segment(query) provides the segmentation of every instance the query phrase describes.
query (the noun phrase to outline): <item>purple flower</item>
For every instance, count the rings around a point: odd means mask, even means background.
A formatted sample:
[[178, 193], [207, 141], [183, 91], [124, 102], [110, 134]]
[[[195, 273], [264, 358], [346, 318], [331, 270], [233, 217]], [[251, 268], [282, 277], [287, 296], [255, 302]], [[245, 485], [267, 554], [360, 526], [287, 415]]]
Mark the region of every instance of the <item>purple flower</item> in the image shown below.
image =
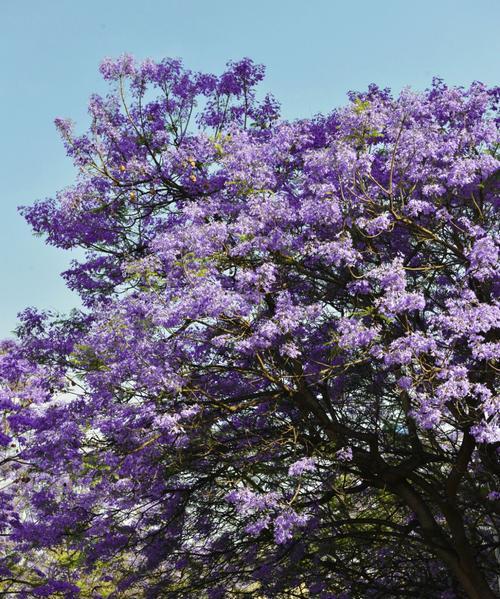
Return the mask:
[[347, 462], [351, 461], [353, 456], [353, 452], [351, 447], [344, 447], [337, 451], [335, 455], [336, 459], [340, 461], [341, 462]]
[[277, 544], [284, 544], [292, 538], [295, 530], [304, 526], [308, 522], [309, 517], [303, 514], [297, 514], [294, 510], [289, 510], [282, 513], [274, 520], [274, 539]]
[[278, 494], [274, 492], [266, 493], [256, 493], [246, 488], [238, 490], [234, 490], [228, 493], [225, 498], [226, 500], [236, 506], [237, 511], [241, 514], [247, 514], [256, 512], [260, 512], [267, 509], [276, 507], [278, 504]]
[[411, 378], [412, 377], [405, 376], [401, 376], [397, 381], [398, 386], [402, 389], [407, 390], [411, 388], [413, 382]]
[[299, 476], [306, 472], [310, 472], [316, 470], [316, 459], [308, 457], [304, 457], [291, 464], [288, 470], [288, 475], [294, 477]]
[[489, 237], [483, 237], [476, 240], [467, 256], [470, 262], [469, 270], [475, 278], [481, 281], [491, 278], [498, 274], [499, 269], [498, 250], [498, 245], [495, 240]]

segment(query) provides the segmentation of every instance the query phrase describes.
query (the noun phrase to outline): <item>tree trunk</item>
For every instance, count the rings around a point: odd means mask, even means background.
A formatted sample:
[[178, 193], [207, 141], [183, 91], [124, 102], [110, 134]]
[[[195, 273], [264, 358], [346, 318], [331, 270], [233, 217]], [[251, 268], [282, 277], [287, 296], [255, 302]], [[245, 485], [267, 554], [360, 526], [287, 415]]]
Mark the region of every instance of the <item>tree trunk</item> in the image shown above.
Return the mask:
[[459, 558], [456, 565], [447, 562], [450, 569], [456, 577], [463, 589], [471, 599], [498, 599], [498, 597], [491, 589], [486, 580], [475, 564], [463, 564]]
[[393, 486], [394, 490], [416, 514], [423, 531], [424, 537], [429, 540], [429, 547], [448, 567], [470, 599], [498, 599], [488, 584], [484, 576], [475, 562], [471, 548], [466, 538], [465, 533], [459, 526], [459, 519], [451, 518], [451, 528], [455, 543], [453, 545], [448, 536], [444, 533], [435, 520], [428, 506], [418, 492], [407, 482], [402, 482]]

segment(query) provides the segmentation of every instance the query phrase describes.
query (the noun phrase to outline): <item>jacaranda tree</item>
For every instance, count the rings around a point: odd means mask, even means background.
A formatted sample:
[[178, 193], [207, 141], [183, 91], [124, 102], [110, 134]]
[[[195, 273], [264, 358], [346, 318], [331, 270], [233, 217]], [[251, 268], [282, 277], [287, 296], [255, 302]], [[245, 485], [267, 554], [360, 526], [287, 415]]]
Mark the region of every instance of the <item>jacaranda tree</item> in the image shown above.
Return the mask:
[[406, 89], [397, 96], [372, 85], [366, 93], [350, 93], [348, 105], [327, 115], [291, 122], [280, 119], [276, 100], [255, 94], [264, 69], [248, 59], [229, 64], [221, 77], [190, 72], [177, 60], [138, 63], [127, 55], [100, 67], [111, 94], [90, 98], [90, 131], [78, 136], [68, 120], [55, 121], [79, 173], [73, 186], [22, 211], [35, 232], [59, 248], [80, 248], [81, 258], [63, 276], [82, 298], [83, 308], [64, 317], [28, 309], [21, 314], [16, 340], [2, 342], [0, 355], [1, 391], [0, 595], [26, 597], [333, 598], [494, 598], [500, 581], [499, 403], [495, 396], [498, 306], [499, 89], [474, 82], [469, 89], [448, 87], [439, 79], [423, 94]]

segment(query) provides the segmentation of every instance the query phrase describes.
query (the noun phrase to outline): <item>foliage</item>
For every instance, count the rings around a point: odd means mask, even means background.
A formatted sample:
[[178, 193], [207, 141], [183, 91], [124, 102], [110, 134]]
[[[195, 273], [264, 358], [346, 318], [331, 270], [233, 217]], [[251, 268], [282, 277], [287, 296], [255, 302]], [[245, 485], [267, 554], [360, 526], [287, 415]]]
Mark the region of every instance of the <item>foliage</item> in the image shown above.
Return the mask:
[[469, 89], [451, 88], [438, 79], [422, 94], [406, 89], [397, 97], [373, 85], [366, 93], [350, 93], [348, 105], [327, 115], [289, 123], [279, 118], [278, 105], [270, 95], [259, 101], [255, 90], [265, 71], [248, 59], [230, 64], [220, 77], [190, 72], [177, 60], [138, 63], [126, 56], [100, 66], [113, 91], [90, 99], [91, 129], [77, 136], [68, 120], [56, 121], [79, 174], [73, 186], [22, 211], [34, 230], [58, 248], [85, 248], [85, 258], [63, 274], [69, 286], [80, 293], [85, 309], [60, 318], [31, 308], [22, 313], [16, 342], [3, 341], [0, 359], [2, 427], [1, 556], [2, 593], [23, 597], [317, 597], [321, 599], [378, 597], [489, 598], [498, 590], [498, 455], [500, 427], [495, 389], [498, 316], [498, 91], [475, 82]]

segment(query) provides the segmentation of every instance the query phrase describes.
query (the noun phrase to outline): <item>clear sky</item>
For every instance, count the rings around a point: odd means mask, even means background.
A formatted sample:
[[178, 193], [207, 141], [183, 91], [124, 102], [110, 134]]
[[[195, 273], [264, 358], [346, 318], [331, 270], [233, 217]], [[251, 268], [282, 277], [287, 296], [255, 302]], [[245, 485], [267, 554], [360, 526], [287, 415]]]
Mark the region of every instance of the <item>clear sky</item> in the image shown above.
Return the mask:
[[84, 127], [87, 121], [86, 102], [92, 92], [105, 90], [97, 72], [101, 58], [129, 52], [140, 58], [182, 57], [189, 68], [219, 73], [227, 60], [248, 56], [268, 66], [264, 91], [272, 91], [282, 103], [284, 116], [294, 118], [328, 111], [344, 102], [348, 89], [364, 89], [371, 82], [398, 90], [407, 85], [424, 90], [436, 74], [451, 84], [466, 85], [477, 79], [491, 85], [500, 83], [500, 0], [141, 0], [0, 0], [0, 216], [0, 338], [14, 329], [17, 312], [28, 305], [65, 310], [77, 304], [77, 298], [66, 289], [58, 274], [68, 266], [71, 255], [44, 245], [43, 240], [32, 236], [29, 227], [16, 212], [16, 207], [51, 195], [72, 182], [74, 171], [52, 124], [55, 116], [68, 116]]

